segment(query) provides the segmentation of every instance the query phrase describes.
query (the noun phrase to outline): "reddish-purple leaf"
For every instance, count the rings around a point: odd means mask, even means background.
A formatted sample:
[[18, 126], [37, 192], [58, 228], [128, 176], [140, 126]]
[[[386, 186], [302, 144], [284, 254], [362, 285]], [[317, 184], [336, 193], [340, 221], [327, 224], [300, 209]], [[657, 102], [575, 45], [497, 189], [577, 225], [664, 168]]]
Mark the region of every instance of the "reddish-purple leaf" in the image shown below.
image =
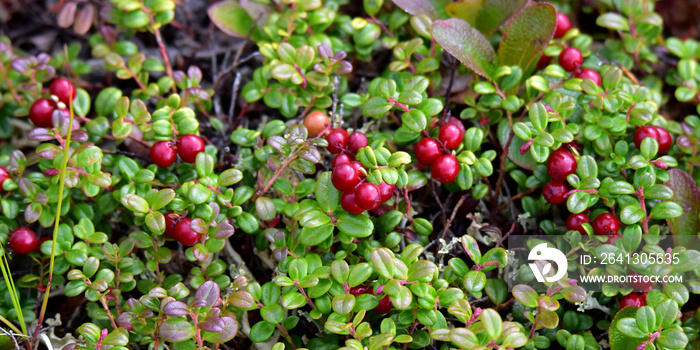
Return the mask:
[[672, 200], [680, 205], [683, 209], [683, 215], [672, 219], [667, 220], [669, 227], [674, 235], [692, 235], [700, 232], [700, 219], [698, 216], [700, 213], [700, 189], [693, 178], [686, 172], [680, 169], [668, 169], [669, 181], [665, 183], [674, 193]]
[[400, 8], [412, 15], [417, 15], [422, 14], [427, 16], [434, 20], [449, 18], [449, 16], [445, 9], [445, 7], [452, 1], [448, 0], [393, 0], [394, 3]]
[[215, 233], [213, 234], [213, 238], [222, 239], [228, 238], [234, 234], [234, 228], [230, 223], [222, 222], [217, 225], [217, 229]]
[[166, 315], [171, 316], [181, 316], [185, 315], [189, 313], [189, 311], [186, 304], [182, 302], [178, 301], [172, 301], [170, 302], [164, 306], [163, 310]]
[[159, 335], [167, 341], [174, 342], [179, 342], [184, 341], [190, 339], [194, 336], [194, 326], [183, 318], [174, 318], [170, 317], [166, 318], [159, 328]]
[[210, 307], [214, 306], [217, 302], [220, 296], [220, 288], [218, 284], [212, 281], [205, 281], [199, 288], [195, 295], [194, 307]]
[[440, 20], [433, 22], [431, 28], [434, 40], [447, 51], [476, 73], [490, 80], [493, 69], [491, 62], [495, 56], [495, 51], [486, 37], [464, 20], [454, 18], [446, 20]]
[[499, 58], [499, 64], [503, 66], [519, 66], [524, 72], [529, 65], [548, 44], [553, 36], [556, 24], [556, 11], [553, 6], [545, 3], [536, 3], [526, 7], [507, 22], [503, 31], [503, 37], [499, 46], [498, 54]]

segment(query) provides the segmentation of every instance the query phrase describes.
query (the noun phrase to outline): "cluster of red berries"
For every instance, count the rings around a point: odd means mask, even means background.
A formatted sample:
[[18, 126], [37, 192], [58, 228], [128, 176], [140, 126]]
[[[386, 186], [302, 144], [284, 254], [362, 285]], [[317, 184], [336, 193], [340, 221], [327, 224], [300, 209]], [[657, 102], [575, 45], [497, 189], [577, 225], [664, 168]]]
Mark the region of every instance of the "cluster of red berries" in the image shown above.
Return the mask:
[[167, 168], [175, 162], [177, 155], [179, 155], [182, 160], [188, 163], [195, 163], [197, 155], [205, 150], [205, 146], [204, 142], [199, 136], [193, 135], [183, 135], [178, 138], [176, 142], [168, 141], [158, 141], [151, 147], [150, 154], [151, 161], [162, 168]]
[[[600, 74], [596, 71], [592, 69], [579, 69], [583, 62], [583, 57], [581, 53], [577, 48], [571, 47], [566, 47], [560, 54], [558, 58], [559, 63], [567, 72], [574, 72], [574, 77], [582, 79], [591, 79], [596, 85], [601, 86], [602, 80]], [[564, 14], [558, 13], [556, 17], [556, 25], [554, 35], [554, 39], [561, 39], [572, 27], [570, 19]], [[543, 67], [549, 64], [552, 58], [543, 54], [538, 61], [538, 67]]]
[[35, 101], [30, 108], [29, 113], [30, 120], [38, 127], [49, 128], [53, 127], [52, 114], [57, 109], [59, 109], [68, 116], [69, 112], [67, 108], [71, 100], [75, 98], [77, 91], [74, 85], [68, 80], [64, 78], [58, 78], [50, 86], [49, 90], [51, 95], [56, 98], [49, 99], [47, 98], [40, 98]]
[[[389, 296], [385, 295], [383, 298], [379, 299], [379, 304], [372, 310], [378, 314], [386, 314], [392, 309], [392, 305]], [[357, 286], [350, 289], [349, 292], [352, 295], [356, 297], [363, 294], [367, 294], [380, 295], [379, 291], [372, 293], [372, 288], [369, 286]]]
[[447, 123], [443, 124], [440, 128], [437, 140], [431, 137], [422, 138], [414, 147], [414, 152], [418, 162], [426, 166], [432, 166], [431, 171], [432, 178], [437, 181], [445, 184], [453, 181], [457, 178], [460, 168], [459, 164], [455, 156], [450, 153], [450, 150], [458, 147], [463, 141], [465, 130], [464, 126], [460, 120], [451, 116]]
[[341, 191], [341, 205], [344, 210], [353, 214], [360, 214], [366, 210], [376, 209], [380, 204], [390, 200], [395, 190], [395, 185], [391, 185], [383, 181], [378, 185], [364, 181], [367, 173], [365, 168], [360, 162], [355, 160], [355, 156], [360, 149], [368, 145], [367, 136], [361, 132], [354, 132], [350, 135], [343, 129], [336, 128], [331, 130], [325, 137], [329, 144], [327, 148], [332, 154], [336, 154], [331, 163], [331, 181], [337, 190]]
[[194, 219], [188, 218], [182, 218], [172, 212], [165, 214], [165, 222], [166, 226], [165, 231], [165, 235], [180, 242], [182, 244], [186, 246], [192, 246], [201, 241], [202, 235], [191, 229], [190, 224]]
[[642, 126], [636, 129], [633, 138], [636, 147], [641, 150], [641, 143], [645, 138], [650, 137], [656, 140], [658, 144], [658, 154], [661, 155], [666, 154], [672, 145], [672, 138], [669, 132], [665, 129], [661, 127], [652, 125], [645, 125], [647, 126]]
[[566, 199], [566, 195], [570, 190], [566, 182], [567, 180], [567, 176], [576, 172], [577, 166], [577, 161], [570, 151], [563, 147], [561, 147], [553, 152], [548, 159], [546, 165], [548, 173], [552, 180], [543, 186], [543, 195], [546, 201], [555, 205], [563, 203]]
[[620, 222], [612, 213], [604, 213], [600, 214], [591, 222], [588, 216], [584, 213], [580, 213], [578, 214], [571, 214], [566, 221], [566, 226], [568, 230], [574, 230], [579, 232], [582, 234], [586, 234], [582, 224], [587, 223], [591, 224], [595, 235], [610, 236], [612, 240], [609, 242], [614, 244], [614, 240], [622, 236], [619, 234]]
[[40, 242], [36, 235], [34, 231], [27, 227], [19, 227], [10, 234], [8, 238], [8, 245], [11, 250], [19, 254], [27, 254], [32, 252], [38, 250]]

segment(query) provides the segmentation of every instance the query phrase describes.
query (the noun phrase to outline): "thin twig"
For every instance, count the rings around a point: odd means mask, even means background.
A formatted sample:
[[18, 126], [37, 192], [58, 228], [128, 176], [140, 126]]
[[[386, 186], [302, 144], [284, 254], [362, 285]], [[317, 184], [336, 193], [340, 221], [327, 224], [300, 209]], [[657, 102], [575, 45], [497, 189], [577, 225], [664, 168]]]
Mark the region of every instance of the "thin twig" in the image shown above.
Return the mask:
[[450, 226], [455, 218], [458, 211], [458, 210], [464, 202], [466, 198], [466, 195], [463, 195], [457, 203], [452, 211], [452, 213], [446, 225], [443, 230], [442, 235], [441, 233], [441, 238], [445, 238]]
[[452, 58], [454, 61], [451, 68], [450, 78], [448, 84], [448, 85], [445, 96], [445, 103], [443, 113], [443, 119], [442, 124], [445, 124], [447, 121], [448, 115], [447, 111], [449, 110], [449, 104], [451, 92], [453, 85], [456, 69], [458, 65], [459, 61], [454, 58]]

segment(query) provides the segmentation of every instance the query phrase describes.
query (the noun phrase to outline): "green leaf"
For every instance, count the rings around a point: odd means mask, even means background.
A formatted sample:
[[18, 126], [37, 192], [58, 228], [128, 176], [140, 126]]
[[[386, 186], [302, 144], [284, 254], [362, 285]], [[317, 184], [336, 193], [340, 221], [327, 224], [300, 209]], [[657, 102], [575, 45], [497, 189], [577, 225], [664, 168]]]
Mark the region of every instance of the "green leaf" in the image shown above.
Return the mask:
[[421, 260], [416, 262], [409, 267], [407, 281], [411, 282], [418, 281], [429, 282], [432, 278], [437, 270], [437, 266], [432, 262], [425, 260]]
[[654, 310], [655, 318], [656, 316], [655, 328], [666, 328], [673, 324], [677, 317], [678, 319], [678, 314], [679, 308], [677, 303], [672, 299], [667, 299], [655, 306]]
[[151, 200], [151, 208], [154, 210], [159, 210], [167, 205], [174, 199], [176, 195], [173, 189], [163, 189], [154, 194]]
[[306, 246], [312, 246], [320, 244], [332, 236], [334, 228], [334, 224], [328, 223], [323, 225], [312, 228], [303, 227], [301, 231], [301, 235], [300, 239], [302, 244]]
[[524, 305], [532, 308], [537, 307], [538, 293], [531, 287], [527, 285], [523, 284], [519, 284], [514, 286], [512, 291], [514, 298]]
[[404, 113], [402, 117], [402, 125], [407, 131], [417, 133], [422, 131], [426, 128], [427, 124], [427, 119], [425, 115], [421, 110], [417, 109], [411, 109], [408, 113]]
[[243, 8], [233, 1], [221, 1], [211, 6], [208, 11], [209, 18], [220, 30], [229, 35], [236, 37], [244, 38], [248, 36], [255, 24], [254, 20], [250, 16]]
[[666, 201], [657, 204], [653, 207], [650, 213], [651, 219], [670, 219], [680, 217], [683, 213], [683, 208], [678, 204], [674, 202], [670, 201]]
[[688, 338], [686, 334], [681, 330], [676, 328], [672, 328], [668, 329], [664, 329], [655, 343], [668, 349], [684, 349], [688, 343]]
[[434, 20], [439, 19], [444, 19], [450, 17], [444, 8], [452, 1], [448, 0], [392, 0], [395, 5], [412, 15], [418, 15], [422, 14], [427, 16]]
[[363, 215], [355, 215], [347, 213], [341, 213], [337, 218], [337, 222], [336, 224], [340, 232], [344, 233], [350, 236], [359, 238], [366, 237], [370, 236], [374, 230], [374, 226], [371, 220], [367, 216]]
[[251, 341], [255, 343], [263, 342], [270, 338], [274, 332], [276, 326], [266, 321], [260, 321], [251, 327], [249, 336]]
[[165, 340], [172, 342], [181, 342], [190, 339], [194, 336], [194, 326], [183, 317], [167, 317], [164, 322], [160, 325], [158, 334]]
[[635, 318], [637, 326], [642, 333], [646, 334], [653, 333], [655, 329], [656, 318], [654, 310], [649, 306], [643, 306], [637, 309]]
[[132, 211], [145, 214], [149, 211], [149, 206], [147, 201], [139, 196], [134, 194], [124, 194], [121, 199], [121, 203], [128, 209]]
[[680, 169], [668, 169], [669, 180], [665, 183], [673, 192], [673, 201], [681, 205], [683, 209], [683, 215], [668, 219], [667, 222], [669, 227], [674, 234], [674, 239], [681, 235], [687, 235], [694, 234], [700, 231], [700, 189], [696, 184], [694, 179], [686, 172]]
[[447, 51], [476, 73], [490, 80], [494, 68], [491, 62], [495, 57], [495, 51], [486, 37], [464, 20], [454, 18], [452, 19], [435, 21], [431, 27], [434, 39]]
[[[634, 320], [637, 308], [633, 306], [630, 306], [618, 311], [609, 327], [609, 341], [611, 348], [618, 350], [635, 350], [644, 340], [644, 338], [634, 338], [626, 335], [622, 331], [618, 329], [618, 325], [622, 319], [630, 319]], [[622, 327], [629, 327], [629, 321], [625, 321], [626, 325], [624, 323]]]
[[497, 339], [501, 335], [502, 331], [503, 323], [501, 318], [499, 314], [494, 310], [489, 308], [482, 311], [480, 318], [486, 332], [490, 339]]
[[536, 3], [526, 7], [511, 19], [507, 23], [503, 31], [503, 37], [499, 46], [498, 52], [499, 62], [500, 66], [519, 66], [524, 72], [530, 64], [549, 43], [554, 33], [556, 22], [556, 11], [553, 6], [545, 3]]
[[392, 252], [386, 248], [378, 248], [371, 252], [370, 258], [375, 269], [380, 275], [384, 277], [389, 279], [393, 278], [395, 271], [394, 256]]
[[602, 15], [597, 18], [596, 23], [599, 26], [613, 30], [625, 31], [629, 30], [629, 24], [628, 20], [623, 17], [619, 14], [613, 12], [609, 12]]

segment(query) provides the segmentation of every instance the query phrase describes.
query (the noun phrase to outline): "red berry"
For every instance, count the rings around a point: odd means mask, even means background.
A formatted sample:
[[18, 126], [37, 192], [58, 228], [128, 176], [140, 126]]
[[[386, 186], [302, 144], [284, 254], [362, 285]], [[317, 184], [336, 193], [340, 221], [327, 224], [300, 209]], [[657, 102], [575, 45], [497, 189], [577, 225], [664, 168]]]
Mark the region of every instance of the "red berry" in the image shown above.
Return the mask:
[[[635, 278], [637, 280], [631, 280], [628, 285], [636, 290], [645, 292], [653, 288], [653, 284], [650, 279], [646, 276], [633, 271], [629, 269], [628, 274], [631, 278]], [[646, 277], [646, 281], [645, 278]]]
[[622, 309], [628, 306], [632, 306], [641, 307], [646, 305], [646, 297], [641, 293], [639, 293], [633, 292], [621, 298], [620, 303], [620, 309]]
[[362, 132], [354, 132], [348, 137], [347, 144], [349, 149], [350, 149], [356, 153], [362, 148], [366, 147], [368, 144], [368, 140], [366, 135]]
[[562, 13], [557, 13], [556, 20], [556, 26], [554, 34], [554, 39], [559, 39], [563, 37], [571, 28], [571, 23], [569, 17]]
[[358, 173], [360, 177], [360, 179], [364, 178], [366, 174], [366, 170], [362, 164], [358, 161], [353, 161], [349, 163], [352, 167], [353, 166]]
[[365, 210], [371, 210], [377, 207], [381, 202], [381, 196], [379, 186], [369, 182], [365, 182], [357, 187], [355, 194], [355, 201], [359, 207]]
[[327, 148], [329, 152], [333, 154], [337, 154], [347, 147], [347, 143], [349, 136], [347, 132], [343, 129], [336, 128], [331, 130], [325, 137], [328, 142]]
[[381, 199], [382, 204], [383, 203], [391, 199], [394, 193], [395, 189], [395, 185], [391, 185], [383, 181], [382, 182], [379, 186], [379, 190]]
[[67, 79], [63, 78], [58, 79], [54, 80], [49, 89], [50, 93], [58, 97], [59, 101], [67, 105], [75, 98], [77, 93], [76, 88], [72, 82]]
[[539, 57], [539, 58], [537, 62], [537, 67], [538, 69], [542, 69], [546, 67], [551, 63], [552, 59], [552, 57], [551, 56], [547, 56], [543, 54]]
[[40, 98], [34, 102], [30, 108], [29, 113], [29, 117], [34, 124], [38, 127], [49, 128], [53, 128], [52, 116], [53, 112], [56, 108], [55, 103], [51, 100], [44, 98]]
[[19, 254], [26, 254], [30, 253], [35, 250], [39, 242], [39, 241], [34, 231], [27, 227], [19, 227], [11, 233], [8, 239], [8, 244], [11, 250]]
[[11, 177], [9, 173], [4, 167], [0, 166], [0, 193], [3, 193], [4, 191], [3, 186], [3, 182]]
[[205, 150], [205, 145], [203, 140], [199, 136], [193, 135], [184, 135], [180, 136], [177, 142], [177, 152], [182, 160], [188, 163], [195, 163], [197, 155]]
[[457, 125], [447, 123], [442, 126], [439, 131], [439, 140], [449, 149], [453, 149], [458, 147], [463, 140], [463, 134]]
[[354, 161], [354, 157], [351, 155], [346, 153], [342, 153], [335, 156], [334, 157], [331, 162], [331, 167], [332, 169], [342, 164], [350, 163], [350, 162]]
[[585, 235], [586, 233], [582, 225], [585, 223], [590, 223], [590, 220], [587, 215], [583, 213], [569, 215], [566, 221], [566, 226], [568, 230], [572, 230], [577, 231]]
[[342, 193], [340, 200], [342, 208], [347, 212], [353, 214], [358, 215], [363, 213], [364, 211], [356, 202], [355, 193], [351, 193]]
[[350, 192], [354, 193], [355, 187], [359, 184], [360, 180], [360, 174], [353, 165], [346, 163], [338, 166], [332, 171], [331, 176], [331, 180], [335, 188], [342, 192]]
[[645, 138], [650, 137], [656, 140], [658, 144], [658, 154], [661, 155], [667, 153], [670, 148], [672, 144], [672, 139], [668, 131], [663, 128], [657, 126], [649, 125], [645, 125], [647, 126], [642, 126], [636, 129], [633, 137], [635, 145], [638, 149], [641, 149], [641, 143]]
[[307, 130], [310, 137], [315, 137], [323, 131], [324, 131], [330, 121], [327, 115], [320, 111], [313, 111], [307, 115], [303, 123]]
[[562, 183], [554, 181], [550, 181], [543, 186], [542, 193], [544, 198], [547, 202], [551, 204], [556, 205], [563, 203], [566, 199], [565, 195], [569, 191], [568, 186]]
[[164, 215], [165, 219], [165, 229], [164, 234], [168, 237], [175, 239], [175, 230], [176, 222], [174, 217], [178, 216], [172, 212], [170, 212]]
[[581, 53], [577, 48], [572, 47], [568, 47], [562, 51], [559, 56], [559, 64], [567, 71], [572, 72], [576, 70], [580, 67], [583, 62], [583, 57]]
[[466, 133], [466, 129], [462, 121], [456, 117], [450, 116], [447, 121], [447, 123], [452, 124], [458, 127], [463, 135]]
[[567, 176], [576, 172], [577, 166], [577, 162], [574, 156], [566, 149], [562, 147], [554, 151], [549, 157], [546, 165], [548, 173], [554, 181], [562, 183], [566, 182]]
[[440, 144], [433, 138], [423, 138], [414, 146], [414, 150], [417, 160], [421, 163], [425, 165], [432, 165], [443, 153], [441, 149]]
[[392, 308], [392, 304], [388, 295], [385, 295], [383, 298], [379, 299], [379, 303], [378, 306], [373, 309], [374, 312], [378, 314], [384, 314], [389, 312]]
[[361, 285], [359, 286], [353, 287], [349, 289], [349, 294], [353, 295], [353, 296], [357, 297], [360, 295], [367, 293], [370, 289], [370, 287], [369, 286], [365, 286]]
[[602, 82], [602, 80], [600, 74], [596, 71], [592, 69], [586, 69], [588, 68], [584, 69], [574, 74], [576, 78], [585, 79], [589, 79], [593, 81], [596, 85], [601, 86]]
[[617, 218], [613, 215], [609, 213], [602, 213], [595, 218], [591, 224], [596, 235], [607, 235], [609, 236], [617, 234], [620, 228], [620, 224]]
[[150, 151], [150, 158], [153, 163], [162, 168], [166, 168], [173, 164], [177, 157], [177, 152], [173, 146], [172, 141], [157, 141], [152, 147]]
[[194, 219], [188, 218], [183, 218], [175, 227], [173, 236], [182, 244], [186, 246], [192, 246], [199, 242], [202, 237], [202, 235], [196, 232], [191, 229], [190, 224]]
[[432, 166], [431, 173], [433, 179], [437, 181], [445, 184], [450, 183], [456, 179], [458, 175], [460, 168], [459, 164], [455, 156], [448, 154], [440, 157], [436, 160]]

